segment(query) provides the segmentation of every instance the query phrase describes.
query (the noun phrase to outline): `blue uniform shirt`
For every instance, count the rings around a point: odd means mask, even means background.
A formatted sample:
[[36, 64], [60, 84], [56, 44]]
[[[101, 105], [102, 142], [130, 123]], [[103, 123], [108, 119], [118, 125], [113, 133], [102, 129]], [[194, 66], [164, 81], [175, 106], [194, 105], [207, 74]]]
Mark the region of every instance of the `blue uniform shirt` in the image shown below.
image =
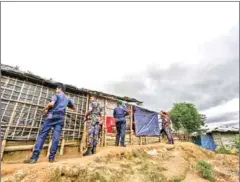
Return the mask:
[[113, 112], [113, 115], [117, 122], [118, 121], [124, 121], [127, 114], [126, 110], [121, 107], [116, 107]]
[[63, 93], [57, 93], [59, 94], [55, 94], [52, 98], [51, 101], [54, 101], [55, 103], [53, 107], [53, 109], [52, 107], [49, 111], [49, 113], [64, 114], [66, 110], [66, 107], [72, 107], [74, 106], [72, 100], [69, 98]]

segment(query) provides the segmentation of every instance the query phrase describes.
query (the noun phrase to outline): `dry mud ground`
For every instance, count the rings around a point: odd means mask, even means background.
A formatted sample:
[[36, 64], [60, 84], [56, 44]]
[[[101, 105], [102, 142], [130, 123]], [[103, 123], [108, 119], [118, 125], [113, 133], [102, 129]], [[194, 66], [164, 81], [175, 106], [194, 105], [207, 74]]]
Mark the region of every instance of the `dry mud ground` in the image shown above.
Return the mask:
[[178, 142], [174, 146], [161, 143], [141, 146], [129, 146], [125, 148], [117, 147], [111, 147], [99, 148], [97, 154], [91, 156], [85, 157], [62, 159], [58, 157], [57, 162], [49, 164], [45, 159], [40, 159], [38, 163], [34, 164], [25, 164], [21, 163], [11, 164], [2, 163], [1, 171], [2, 181], [7, 182], [77, 182], [150, 182], [207, 182], [207, 179], [202, 178], [196, 166], [198, 160], [205, 160], [213, 165], [215, 181], [224, 182], [238, 182], [239, 171], [238, 167], [239, 165], [238, 156], [230, 155], [217, 154], [213, 152], [205, 150], [191, 143], [182, 143]]

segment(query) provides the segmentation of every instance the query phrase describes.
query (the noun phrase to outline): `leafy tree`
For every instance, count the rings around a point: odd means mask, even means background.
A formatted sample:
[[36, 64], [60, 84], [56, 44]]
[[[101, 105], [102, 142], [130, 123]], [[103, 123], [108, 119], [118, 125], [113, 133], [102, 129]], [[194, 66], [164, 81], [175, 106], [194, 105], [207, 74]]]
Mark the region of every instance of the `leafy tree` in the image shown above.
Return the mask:
[[183, 102], [185, 103], [178, 103], [174, 104], [174, 105], [169, 114], [170, 114], [170, 117], [173, 123], [174, 128], [178, 131], [181, 127], [182, 128], [186, 129], [188, 133], [197, 132], [199, 132], [201, 127], [202, 125], [203, 127], [205, 120], [206, 122], [206, 116], [199, 113], [194, 104]]

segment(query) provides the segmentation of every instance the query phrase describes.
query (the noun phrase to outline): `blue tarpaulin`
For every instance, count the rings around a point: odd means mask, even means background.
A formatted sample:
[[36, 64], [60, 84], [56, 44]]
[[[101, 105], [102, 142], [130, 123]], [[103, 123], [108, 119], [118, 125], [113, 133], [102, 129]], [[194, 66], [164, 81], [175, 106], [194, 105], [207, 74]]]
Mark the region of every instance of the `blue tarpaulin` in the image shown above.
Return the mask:
[[201, 144], [203, 148], [210, 150], [215, 150], [216, 149], [216, 145], [212, 136], [213, 135], [208, 134], [207, 135], [201, 136]]
[[141, 108], [136, 106], [135, 109], [136, 109], [134, 115], [135, 121], [136, 135], [139, 136], [154, 136], [159, 135], [160, 131], [158, 117], [158, 113]]

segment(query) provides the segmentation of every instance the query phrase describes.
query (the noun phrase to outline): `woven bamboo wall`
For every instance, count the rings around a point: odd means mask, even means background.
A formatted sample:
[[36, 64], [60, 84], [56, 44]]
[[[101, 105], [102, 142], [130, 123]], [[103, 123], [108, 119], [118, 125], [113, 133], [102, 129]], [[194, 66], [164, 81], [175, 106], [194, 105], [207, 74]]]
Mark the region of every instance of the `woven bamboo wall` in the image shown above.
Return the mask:
[[[2, 103], [1, 112], [2, 112], [1, 119], [1, 138], [7, 140], [23, 140], [21, 141], [35, 140], [38, 135], [40, 128], [42, 120], [42, 116], [41, 112], [45, 105], [49, 102], [51, 98], [54, 94], [55, 90], [42, 85], [29, 82], [10, 77], [2, 76], [1, 79], [1, 105]], [[67, 110], [65, 117], [65, 123], [62, 135], [61, 137], [67, 140], [79, 140], [81, 137], [81, 129], [83, 120], [83, 116], [86, 111], [87, 99], [87, 95], [79, 95], [70, 93], [66, 93], [73, 101], [77, 107], [77, 111]]]
[[229, 132], [224, 132], [226, 133], [222, 132], [223, 133], [218, 132], [214, 132], [213, 133], [212, 132], [213, 138], [217, 148], [221, 147], [223, 145], [231, 147], [235, 147], [236, 145], [234, 141], [234, 137], [238, 137], [239, 139], [238, 134]]

